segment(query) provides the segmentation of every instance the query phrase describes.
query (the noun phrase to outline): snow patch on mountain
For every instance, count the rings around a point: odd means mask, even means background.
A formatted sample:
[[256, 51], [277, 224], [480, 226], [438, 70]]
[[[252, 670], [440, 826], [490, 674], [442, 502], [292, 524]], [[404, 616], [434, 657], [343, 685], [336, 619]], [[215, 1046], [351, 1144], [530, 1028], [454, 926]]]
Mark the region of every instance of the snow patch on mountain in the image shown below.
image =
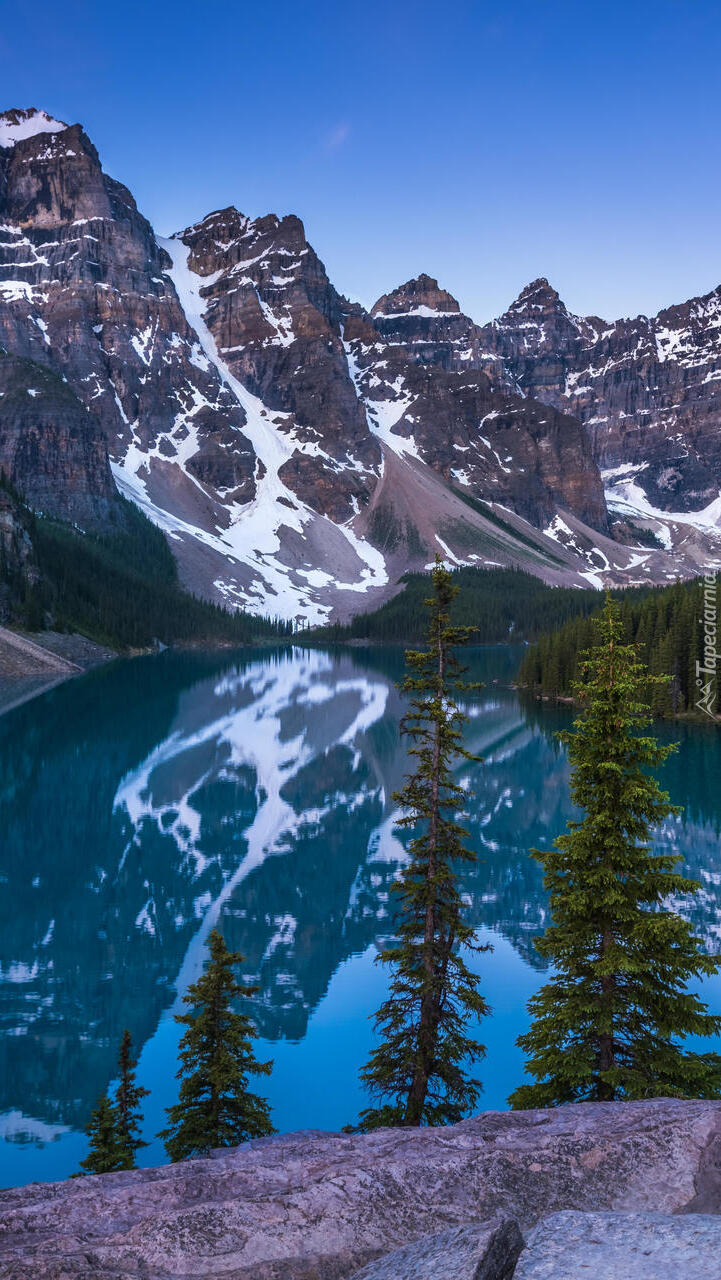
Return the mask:
[[436, 309], [424, 304], [420, 304], [407, 310], [392, 312], [374, 311], [374, 318], [384, 320], [393, 320], [402, 319], [410, 316], [427, 318], [438, 317], [452, 317], [456, 320], [458, 313], [455, 311], [449, 311]]
[[60, 132], [69, 128], [66, 123], [55, 119], [43, 111], [32, 109], [12, 109], [0, 115], [0, 147], [7, 148], [12, 148], [19, 142], [39, 134]]
[[[135, 438], [122, 459], [112, 464], [117, 486], [172, 538], [193, 538], [239, 564], [251, 567], [255, 582], [247, 588], [218, 579], [214, 584], [231, 605], [240, 603], [255, 612], [261, 612], [290, 621], [301, 617], [308, 623], [321, 623], [330, 616], [331, 606], [313, 599], [313, 590], [331, 584], [338, 591], [366, 592], [369, 588], [386, 585], [388, 578], [383, 555], [348, 525], [332, 527], [348, 542], [358, 562], [358, 578], [347, 583], [324, 573], [322, 583], [313, 569], [293, 569], [282, 560], [284, 530], [304, 537], [310, 522], [328, 519], [316, 514], [289, 489], [279, 476], [280, 469], [295, 452], [312, 452], [315, 447], [296, 442], [291, 429], [284, 431], [278, 423], [289, 422], [291, 415], [270, 410], [230, 372], [205, 321], [205, 301], [200, 292], [214, 283], [216, 276], [199, 276], [188, 266], [189, 248], [177, 237], [159, 241], [173, 262], [169, 272], [189, 324], [197, 336], [196, 360], [210, 362], [243, 410], [246, 418], [241, 434], [249, 440], [262, 466], [255, 497], [250, 503], [230, 502], [223, 505], [228, 527], [218, 526], [212, 531], [197, 526], [156, 504], [149, 487], [151, 458], [165, 456], [159, 446], [151, 451], [141, 448]], [[172, 461], [179, 465], [189, 480], [203, 489], [184, 465], [198, 450], [197, 431], [184, 413], [182, 427], [182, 445], [175, 439], [176, 453]], [[153, 335], [143, 333], [137, 341], [145, 358]]]
[[653, 507], [637, 479], [646, 468], [646, 464], [625, 464], [618, 467], [602, 471], [607, 503], [610, 509], [616, 512], [661, 521], [664, 525], [673, 524], [687, 525], [700, 531], [717, 530], [721, 533], [721, 493], [702, 510], [689, 512], [672, 512]]
[[[379, 439], [400, 456], [409, 455], [421, 460], [421, 455], [413, 436], [402, 436], [394, 432], [394, 428], [412, 405], [415, 397], [406, 389], [403, 380], [399, 375], [394, 382], [384, 384], [387, 390], [393, 393], [396, 398], [378, 400], [370, 398], [363, 390], [361, 383], [362, 372], [350, 343], [343, 336], [343, 341], [349, 372], [359, 398], [365, 409], [369, 428]], [[372, 385], [372, 378], [367, 385]]]

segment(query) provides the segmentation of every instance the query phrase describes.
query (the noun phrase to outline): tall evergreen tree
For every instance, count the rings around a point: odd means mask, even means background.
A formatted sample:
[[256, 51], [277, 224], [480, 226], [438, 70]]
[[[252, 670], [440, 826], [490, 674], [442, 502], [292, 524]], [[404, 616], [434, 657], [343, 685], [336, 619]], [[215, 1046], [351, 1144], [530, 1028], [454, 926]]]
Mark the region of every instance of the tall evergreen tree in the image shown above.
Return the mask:
[[532, 851], [545, 869], [545, 886], [549, 890], [552, 924], [536, 946], [554, 964], [554, 977], [529, 1002], [533, 1024], [517, 1043], [530, 1055], [526, 1070], [537, 1082], [520, 1086], [509, 1099], [514, 1108], [542, 1107], [582, 1100], [635, 1099], [658, 1096], [721, 1097], [721, 1056], [686, 1052], [679, 1041], [685, 1036], [719, 1034], [721, 1023], [686, 986], [688, 980], [715, 973], [721, 961], [704, 954], [688, 923], [664, 905], [670, 897], [695, 893], [700, 886], [676, 872], [677, 857], [652, 852], [651, 829], [676, 810], [649, 771], [663, 763], [673, 749], [640, 732], [650, 719], [646, 690], [666, 677], [649, 677], [633, 645], [624, 644], [619, 610], [608, 597], [597, 646], [583, 660], [577, 693], [586, 705], [572, 732], [559, 736], [568, 743], [574, 801], [584, 813], [548, 851]]
[[149, 1095], [149, 1090], [137, 1085], [135, 1074], [137, 1063], [132, 1054], [132, 1040], [130, 1032], [126, 1029], [123, 1034], [118, 1060], [119, 1072], [119, 1081], [115, 1098], [115, 1112], [117, 1141], [122, 1160], [121, 1168], [130, 1169], [135, 1167], [137, 1151], [148, 1144], [139, 1137], [143, 1118], [138, 1109], [142, 1098]]
[[476, 1105], [481, 1085], [467, 1070], [485, 1055], [485, 1048], [467, 1033], [468, 1019], [484, 1016], [489, 1009], [478, 989], [480, 979], [467, 968], [462, 949], [489, 950], [473, 943], [473, 929], [464, 922], [458, 880], [459, 865], [475, 858], [463, 843], [467, 833], [455, 820], [465, 794], [452, 780], [452, 765], [460, 759], [473, 759], [462, 745], [463, 714], [453, 696], [464, 686], [453, 647], [467, 642], [473, 628], [450, 626], [450, 610], [457, 588], [438, 557], [432, 574], [433, 596], [425, 602], [429, 613], [427, 649], [406, 652], [409, 670], [400, 688], [410, 696], [410, 708], [400, 728], [411, 739], [416, 768], [395, 798], [404, 811], [399, 824], [416, 832], [409, 843], [410, 862], [394, 887], [398, 902], [397, 942], [382, 953], [380, 960], [392, 967], [389, 995], [375, 1016], [375, 1027], [381, 1038], [360, 1076], [377, 1105], [362, 1112], [359, 1125], [366, 1130], [386, 1124], [412, 1126], [455, 1122]]
[[160, 1134], [172, 1162], [273, 1133], [268, 1101], [248, 1091], [248, 1078], [252, 1075], [270, 1075], [272, 1062], [259, 1063], [255, 1058], [251, 1040], [258, 1035], [248, 1015], [232, 1011], [231, 1002], [239, 996], [251, 997], [258, 989], [237, 984], [232, 971], [244, 958], [238, 953], [230, 953], [219, 931], [214, 929], [209, 936], [210, 960], [202, 976], [190, 986], [183, 1000], [190, 1007], [187, 1013], [176, 1016], [176, 1021], [187, 1028], [180, 1042], [180, 1068], [177, 1075], [181, 1082], [178, 1103], [168, 1108], [169, 1125]]
[[114, 1102], [110, 1101], [107, 1092], [100, 1097], [86, 1128], [90, 1141], [89, 1155], [80, 1165], [89, 1173], [102, 1173], [134, 1168], [137, 1150], [147, 1145], [139, 1136], [142, 1120], [139, 1108], [140, 1100], [149, 1094], [149, 1090], [137, 1085], [135, 1077], [136, 1062], [132, 1054], [132, 1040], [130, 1032], [126, 1029], [123, 1034], [118, 1059], [119, 1079]]
[[90, 1141], [89, 1155], [80, 1163], [82, 1169], [91, 1174], [100, 1174], [114, 1172], [126, 1167], [123, 1163], [123, 1156], [118, 1143], [115, 1112], [106, 1092], [98, 1100], [96, 1107], [92, 1112], [86, 1128]]

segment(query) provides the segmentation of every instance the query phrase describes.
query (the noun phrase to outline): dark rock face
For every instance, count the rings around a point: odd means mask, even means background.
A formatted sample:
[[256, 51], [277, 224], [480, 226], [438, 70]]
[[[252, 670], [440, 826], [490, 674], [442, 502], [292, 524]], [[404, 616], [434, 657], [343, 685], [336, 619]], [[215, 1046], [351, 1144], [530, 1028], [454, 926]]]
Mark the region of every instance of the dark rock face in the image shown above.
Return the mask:
[[643, 316], [608, 323], [596, 317], [572, 316], [548, 281], [541, 278], [527, 287], [504, 315], [483, 330], [487, 350], [500, 357], [525, 394], [577, 415], [587, 428], [598, 463], [608, 470], [628, 464], [642, 470], [641, 484], [652, 504], [664, 510], [691, 511], [704, 507], [717, 497], [721, 483], [721, 288], [650, 318]]
[[[85, 434], [96, 438], [86, 451], [93, 459], [106, 449], [119, 461], [135, 448], [156, 459], [155, 466], [176, 462], [194, 478], [209, 474], [240, 502], [253, 497], [255, 459], [250, 445], [240, 432], [244, 418], [240, 407], [204, 356], [164, 272], [170, 264], [127, 189], [103, 173], [96, 150], [78, 124], [10, 139], [12, 114], [0, 118], [0, 139], [11, 143], [0, 148], [0, 343], [9, 352], [52, 367], [66, 382], [89, 413]], [[50, 486], [54, 474], [57, 493], [51, 504], [57, 511], [84, 520], [84, 506], [76, 506], [62, 470], [55, 473], [50, 459], [45, 469]], [[100, 472], [95, 464], [87, 473], [86, 488], [104, 502], [115, 492], [106, 463]], [[147, 481], [149, 459], [144, 459], [143, 482]]]
[[0, 354], [0, 468], [33, 508], [56, 518], [79, 521], [86, 527], [104, 526], [112, 519], [116, 502], [116, 493], [110, 472], [105, 442], [89, 412], [66, 383], [51, 369], [32, 360]]
[[481, 331], [429, 277], [420, 277], [380, 300], [372, 310], [372, 325], [357, 312], [349, 311], [344, 328], [351, 364], [371, 422], [389, 446], [414, 454], [473, 497], [503, 503], [540, 527], [549, 522], [560, 504], [600, 531], [607, 529], [607, 515], [600, 476], [584, 430], [576, 419], [511, 392], [508, 380], [482, 352]]
[[206, 302], [205, 319], [223, 361], [234, 376], [271, 410], [288, 416], [278, 424], [295, 445], [294, 456], [281, 467], [280, 477], [295, 494], [313, 509], [340, 522], [352, 516], [357, 504], [366, 505], [379, 474], [380, 452], [369, 431], [349, 374], [341, 337], [342, 300], [328, 280], [323, 264], [307, 241], [302, 222], [292, 215], [279, 220], [274, 214], [252, 221], [232, 208], [212, 214], [177, 237], [190, 249], [188, 266], [202, 277], [213, 277], [201, 292]]
[[526, 1232], [545, 1215], [559, 1211], [693, 1213], [706, 1196], [706, 1212], [721, 1213], [721, 1196], [713, 1168], [721, 1152], [721, 1102], [662, 1100], [635, 1103], [581, 1104], [545, 1111], [486, 1113], [443, 1130], [384, 1130], [357, 1136], [310, 1131], [248, 1143], [238, 1149], [175, 1165], [0, 1192], [0, 1278], [54, 1280], [70, 1276], [143, 1277], [148, 1280], [192, 1275], [198, 1280], [224, 1275], [251, 1280], [345, 1280], [371, 1261], [428, 1235], [500, 1218], [515, 1219]]
[[34, 584], [39, 578], [34, 550], [22, 509], [14, 497], [4, 488], [0, 488], [0, 603], [0, 624], [10, 620], [17, 591], [12, 588], [27, 583]]

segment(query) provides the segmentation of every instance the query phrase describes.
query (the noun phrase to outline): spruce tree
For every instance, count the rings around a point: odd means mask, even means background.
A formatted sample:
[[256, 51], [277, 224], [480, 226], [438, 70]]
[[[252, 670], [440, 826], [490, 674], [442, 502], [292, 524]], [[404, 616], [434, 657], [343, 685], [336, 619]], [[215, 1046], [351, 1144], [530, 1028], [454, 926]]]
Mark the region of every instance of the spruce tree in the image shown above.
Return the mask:
[[531, 1029], [517, 1041], [529, 1056], [526, 1069], [536, 1082], [520, 1086], [509, 1099], [513, 1108], [533, 1108], [586, 1100], [638, 1099], [658, 1096], [721, 1097], [721, 1056], [685, 1051], [680, 1041], [687, 1035], [705, 1036], [719, 1033], [721, 1022], [686, 986], [688, 980], [715, 973], [721, 961], [702, 952], [689, 924], [665, 905], [669, 899], [697, 892], [699, 885], [677, 873], [677, 857], [652, 852], [651, 830], [675, 810], [651, 773], [673, 749], [640, 732], [650, 719], [646, 691], [665, 677], [649, 677], [632, 645], [624, 644], [618, 609], [608, 596], [597, 646], [584, 656], [577, 693], [585, 705], [571, 732], [559, 736], [568, 744], [572, 775], [572, 799], [584, 813], [548, 851], [532, 851], [545, 868], [544, 883], [549, 892], [552, 923], [536, 947], [553, 964], [554, 976], [530, 1001]]
[[181, 1081], [178, 1103], [167, 1109], [170, 1124], [158, 1136], [164, 1140], [167, 1152], [173, 1162], [273, 1133], [268, 1101], [248, 1091], [249, 1075], [270, 1075], [273, 1063], [256, 1061], [251, 1041], [258, 1034], [247, 1015], [232, 1011], [231, 1002], [239, 996], [251, 997], [258, 988], [239, 985], [233, 975], [233, 968], [243, 962], [243, 956], [229, 951], [220, 932], [214, 929], [209, 936], [210, 960], [202, 976], [190, 986], [183, 1000], [190, 1007], [188, 1013], [176, 1015], [176, 1021], [187, 1028], [180, 1042], [180, 1067], [177, 1076]]
[[410, 861], [394, 888], [397, 898], [397, 940], [378, 957], [392, 968], [388, 997], [375, 1016], [375, 1027], [381, 1038], [360, 1076], [376, 1105], [361, 1112], [360, 1128], [369, 1129], [384, 1125], [414, 1126], [455, 1122], [476, 1105], [481, 1085], [468, 1071], [486, 1052], [467, 1032], [468, 1020], [483, 1017], [489, 1009], [478, 989], [479, 981], [464, 961], [462, 949], [489, 950], [473, 943], [474, 931], [463, 919], [458, 874], [461, 864], [475, 859], [463, 842], [467, 833], [455, 820], [466, 794], [453, 782], [451, 769], [459, 759], [475, 759], [462, 746], [462, 727], [465, 717], [453, 696], [464, 686], [453, 647], [467, 642], [473, 628], [450, 626], [450, 608], [458, 589], [438, 557], [432, 575], [433, 597], [425, 601], [429, 616], [427, 649], [405, 653], [408, 670], [400, 689], [410, 695], [410, 708], [400, 728], [410, 739], [416, 767], [395, 799], [404, 811], [398, 824], [415, 832], [409, 844]]
[[130, 1169], [135, 1167], [137, 1150], [148, 1145], [139, 1136], [143, 1119], [138, 1109], [141, 1098], [150, 1095], [148, 1090], [136, 1084], [135, 1073], [137, 1063], [132, 1054], [132, 1040], [130, 1032], [126, 1029], [123, 1034], [118, 1060], [119, 1072], [119, 1082], [116, 1092], [114, 1109], [115, 1113], [117, 1142], [122, 1161], [121, 1168]]
[[124, 1167], [122, 1154], [118, 1143], [115, 1112], [106, 1092], [98, 1100], [96, 1107], [92, 1112], [85, 1130], [90, 1139], [90, 1149], [87, 1157], [80, 1163], [83, 1170], [90, 1174], [100, 1174], [118, 1171]]

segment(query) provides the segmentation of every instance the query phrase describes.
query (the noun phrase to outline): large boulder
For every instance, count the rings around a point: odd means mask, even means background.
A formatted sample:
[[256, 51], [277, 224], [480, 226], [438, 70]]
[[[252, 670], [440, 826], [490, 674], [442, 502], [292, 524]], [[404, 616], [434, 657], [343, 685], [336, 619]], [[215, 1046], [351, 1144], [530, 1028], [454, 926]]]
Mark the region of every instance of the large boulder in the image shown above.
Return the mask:
[[721, 1218], [697, 1214], [678, 1217], [656, 1213], [593, 1213], [562, 1212], [546, 1217], [534, 1231], [514, 1273], [514, 1280], [663, 1280], [718, 1280], [721, 1275]]
[[501, 1216], [517, 1219], [524, 1232], [545, 1215], [562, 1210], [648, 1212], [721, 1212], [721, 1102], [656, 1100], [637, 1103], [584, 1104], [547, 1111], [488, 1112], [447, 1129], [388, 1129], [365, 1135], [305, 1132], [249, 1143], [211, 1158], [158, 1168], [0, 1191], [0, 1278], [50, 1280], [79, 1276], [155, 1280], [191, 1276], [196, 1280], [218, 1276], [236, 1280], [344, 1280], [370, 1261], [429, 1234]]
[[454, 1227], [435, 1235], [427, 1236], [388, 1254], [369, 1264], [355, 1275], [352, 1280], [453, 1280], [511, 1280], [520, 1253], [523, 1247], [523, 1238], [517, 1223], [512, 1219], [494, 1219], [489, 1222], [470, 1224], [464, 1227]]

